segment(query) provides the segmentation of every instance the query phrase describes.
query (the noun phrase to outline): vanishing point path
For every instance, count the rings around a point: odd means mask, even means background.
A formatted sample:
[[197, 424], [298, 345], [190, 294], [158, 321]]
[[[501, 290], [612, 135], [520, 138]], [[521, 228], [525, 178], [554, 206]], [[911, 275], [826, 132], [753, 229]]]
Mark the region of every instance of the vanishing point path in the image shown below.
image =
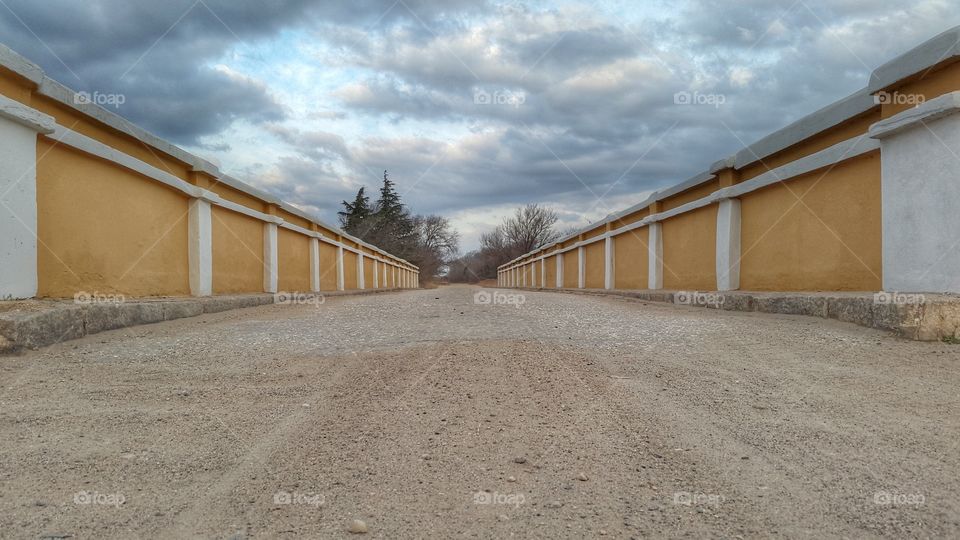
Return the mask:
[[959, 537], [960, 526], [960, 346], [909, 342], [872, 330], [821, 319], [713, 311], [608, 298], [527, 292], [522, 306], [474, 304], [475, 287], [453, 286], [436, 289], [327, 299], [322, 305], [267, 306], [114, 331], [0, 361], [0, 538], [345, 538], [354, 518], [366, 522], [366, 537], [386, 538], [899, 537]]

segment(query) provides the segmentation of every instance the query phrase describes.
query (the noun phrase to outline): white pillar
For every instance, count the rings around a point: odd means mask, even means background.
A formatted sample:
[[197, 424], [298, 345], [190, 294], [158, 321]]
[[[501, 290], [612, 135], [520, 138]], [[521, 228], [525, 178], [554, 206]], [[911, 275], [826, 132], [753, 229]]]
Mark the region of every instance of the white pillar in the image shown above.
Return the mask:
[[361, 249], [358, 254], [357, 261], [357, 279], [358, 289], [363, 290], [365, 289], [364, 261], [364, 255]]
[[0, 248], [0, 299], [22, 299], [36, 296], [38, 289], [38, 274], [37, 259], [38, 253], [37, 224], [38, 220], [36, 174], [37, 157], [36, 153], [38, 133], [52, 134], [55, 123], [53, 118], [8, 98], [0, 96], [0, 172]]
[[609, 290], [614, 288], [614, 283], [615, 273], [614, 275], [615, 266], [614, 239], [611, 237], [606, 237], [604, 244], [605, 265], [604, 268], [604, 285], [605, 289]]
[[522, 287], [526, 287], [527, 283], [527, 275], [528, 273], [526, 264], [520, 267], [522, 272], [521, 277], [521, 283]]
[[537, 285], [537, 261], [535, 260], [531, 262], [530, 267], [531, 287], [536, 289]]
[[585, 288], [586, 271], [586, 267], [585, 246], [578, 247], [578, 288]]
[[321, 289], [320, 274], [320, 247], [318, 238], [310, 238], [310, 262], [311, 284], [311, 290], [318, 293]]
[[278, 292], [278, 227], [276, 223], [269, 222], [264, 224], [264, 291], [270, 293], [274, 293]]
[[388, 275], [389, 267], [386, 262], [380, 265], [381, 269], [382, 267], [381, 284], [382, 288], [389, 288]]
[[375, 258], [371, 258], [373, 269], [372, 275], [373, 279], [373, 283], [372, 285], [374, 289], [379, 289], [379, 269], [378, 262]]
[[337, 290], [342, 292], [345, 288], [344, 263], [344, 250], [342, 246], [337, 246], [337, 259], [336, 263], [337, 277]]
[[556, 259], [556, 278], [557, 288], [560, 289], [564, 287], [564, 253], [558, 253]]
[[960, 145], [960, 108], [960, 92], [951, 92], [874, 124], [870, 129], [870, 136], [881, 141], [882, 247], [882, 286], [884, 290], [935, 293], [960, 293], [960, 238], [957, 233], [960, 229], [957, 149]]
[[392, 270], [392, 277], [393, 275], [392, 282], [393, 288], [399, 288], [397, 282], [397, 267], [393, 265]]
[[210, 296], [212, 292], [212, 212], [210, 202], [202, 199], [190, 199], [188, 214], [188, 261], [190, 290], [193, 296]]
[[648, 289], [663, 289], [663, 283], [662, 237], [662, 225], [658, 222], [648, 225]]
[[741, 230], [741, 205], [739, 199], [725, 199], [720, 201], [717, 216], [716, 263], [717, 291], [727, 291], [739, 289], [740, 274]]
[[540, 283], [541, 288], [546, 288], [546, 278], [547, 274], [546, 269], [546, 258], [541, 259], [541, 270]]

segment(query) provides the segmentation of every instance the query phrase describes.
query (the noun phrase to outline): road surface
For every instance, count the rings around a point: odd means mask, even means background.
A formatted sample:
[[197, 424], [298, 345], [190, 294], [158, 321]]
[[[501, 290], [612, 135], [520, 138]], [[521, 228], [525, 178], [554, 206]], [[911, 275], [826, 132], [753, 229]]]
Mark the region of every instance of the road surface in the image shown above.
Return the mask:
[[[398, 538], [885, 537], [960, 537], [960, 346], [909, 342], [871, 330], [823, 319], [726, 312], [580, 295], [524, 292], [511, 303], [474, 303], [479, 288], [452, 286], [438, 289], [328, 299], [322, 304], [267, 306], [109, 332], [0, 361], [0, 537], [5, 538], [316, 538]], [[362, 519], [365, 536], [347, 531]]]

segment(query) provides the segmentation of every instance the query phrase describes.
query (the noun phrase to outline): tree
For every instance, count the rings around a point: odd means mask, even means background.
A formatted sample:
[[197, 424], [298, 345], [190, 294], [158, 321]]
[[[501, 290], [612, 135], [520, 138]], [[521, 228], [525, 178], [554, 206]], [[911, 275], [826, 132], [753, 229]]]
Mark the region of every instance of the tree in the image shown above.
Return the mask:
[[448, 219], [437, 215], [413, 217], [416, 232], [417, 244], [416, 252], [412, 258], [416, 260], [422, 275], [429, 276], [434, 276], [439, 274], [459, 252], [459, 234], [451, 227]]
[[352, 204], [346, 201], [342, 201], [345, 210], [338, 212], [339, 219], [342, 227], [347, 233], [357, 236], [363, 232], [362, 227], [367, 224], [372, 213], [369, 203], [369, 198], [365, 194], [365, 188], [361, 186]]
[[480, 250], [468, 254], [450, 264], [450, 281], [474, 281], [497, 278], [497, 267], [519, 256], [556, 241], [561, 235], [554, 228], [559, 218], [553, 210], [534, 204], [530, 204], [515, 211], [514, 215], [504, 219], [502, 223], [493, 230], [482, 234], [480, 240]]

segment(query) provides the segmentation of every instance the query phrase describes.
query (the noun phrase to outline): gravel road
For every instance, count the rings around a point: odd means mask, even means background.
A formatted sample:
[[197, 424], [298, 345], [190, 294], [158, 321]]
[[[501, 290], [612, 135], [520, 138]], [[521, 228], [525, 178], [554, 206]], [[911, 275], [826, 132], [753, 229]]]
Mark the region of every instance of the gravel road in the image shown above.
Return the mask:
[[822, 319], [714, 311], [591, 296], [525, 292], [522, 304], [475, 304], [478, 288], [454, 286], [437, 289], [329, 299], [321, 305], [267, 306], [115, 331], [0, 360], [0, 538], [501, 538], [782, 537], [787, 538], [960, 537], [960, 346], [905, 341], [871, 330]]

